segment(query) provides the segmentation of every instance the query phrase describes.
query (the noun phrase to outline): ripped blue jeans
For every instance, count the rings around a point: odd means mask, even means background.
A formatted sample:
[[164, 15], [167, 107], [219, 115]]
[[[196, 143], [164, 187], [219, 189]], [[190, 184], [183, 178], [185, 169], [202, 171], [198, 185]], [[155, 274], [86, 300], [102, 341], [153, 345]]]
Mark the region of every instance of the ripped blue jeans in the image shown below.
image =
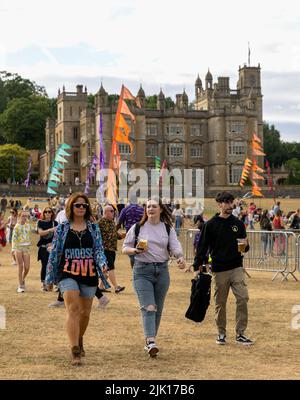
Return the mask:
[[147, 263], [136, 261], [133, 268], [133, 285], [139, 301], [142, 317], [143, 326], [145, 338], [156, 337], [160, 323], [164, 302], [170, 283], [170, 279], [167, 261], [162, 263]]

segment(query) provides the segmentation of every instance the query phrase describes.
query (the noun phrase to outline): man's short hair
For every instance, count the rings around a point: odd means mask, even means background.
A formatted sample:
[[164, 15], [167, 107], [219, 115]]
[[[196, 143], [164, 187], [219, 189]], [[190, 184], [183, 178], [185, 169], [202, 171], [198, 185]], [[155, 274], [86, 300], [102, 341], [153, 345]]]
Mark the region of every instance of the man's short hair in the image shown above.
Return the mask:
[[219, 192], [216, 197], [216, 199], [215, 199], [217, 203], [228, 202], [232, 202], [234, 199], [234, 197], [232, 193], [225, 191], [221, 192]]

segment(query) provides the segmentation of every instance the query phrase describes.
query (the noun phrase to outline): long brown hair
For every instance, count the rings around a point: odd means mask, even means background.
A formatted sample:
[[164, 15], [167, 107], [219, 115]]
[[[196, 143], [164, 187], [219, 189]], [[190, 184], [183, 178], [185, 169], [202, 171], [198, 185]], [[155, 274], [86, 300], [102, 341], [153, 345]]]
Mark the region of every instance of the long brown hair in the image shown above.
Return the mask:
[[160, 215], [160, 220], [171, 227], [173, 226], [172, 219], [172, 215], [168, 207], [164, 204], [162, 202], [161, 198], [157, 198], [153, 197], [155, 198], [149, 198], [144, 206], [144, 213], [142, 218], [139, 224], [140, 224], [140, 226], [144, 225], [147, 220], [148, 220], [147, 211], [147, 202], [151, 200], [155, 201], [160, 207], [160, 208], [162, 211]]
[[50, 209], [51, 213], [51, 220], [52, 222], [55, 218], [55, 214], [52, 208], [48, 206], [44, 208], [42, 213], [41, 220], [45, 220], [45, 211], [49, 211]]
[[68, 221], [72, 221], [74, 217], [73, 209], [73, 205], [79, 198], [83, 198], [88, 205], [88, 207], [86, 210], [84, 217], [85, 220], [90, 220], [90, 219], [92, 215], [92, 211], [89, 199], [86, 194], [82, 193], [74, 193], [69, 197], [66, 205], [65, 208], [66, 218], [67, 216]]

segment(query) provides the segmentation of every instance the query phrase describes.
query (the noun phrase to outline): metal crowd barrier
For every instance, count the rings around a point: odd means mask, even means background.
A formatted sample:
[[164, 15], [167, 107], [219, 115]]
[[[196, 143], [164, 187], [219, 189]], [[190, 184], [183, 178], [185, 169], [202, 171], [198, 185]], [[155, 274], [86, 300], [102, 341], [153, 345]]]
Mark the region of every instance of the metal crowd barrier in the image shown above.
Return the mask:
[[293, 232], [277, 230], [275, 231], [251, 231], [246, 231], [250, 246], [250, 251], [244, 254], [244, 268], [249, 271], [262, 271], [275, 272], [272, 281], [281, 273], [283, 280], [287, 280], [290, 274], [296, 281], [298, 280], [294, 274], [297, 268], [296, 236]]
[[[245, 271], [249, 276], [248, 271], [261, 271], [274, 272], [272, 282], [278, 275], [282, 275], [282, 280], [287, 280], [290, 274], [297, 282], [298, 280], [295, 274], [296, 271], [300, 272], [300, 236], [294, 232], [286, 230], [266, 231], [259, 231], [253, 230], [247, 232], [250, 248], [249, 252], [244, 254], [244, 265]], [[188, 229], [185, 233], [185, 239], [183, 242], [183, 231], [180, 235], [181, 242], [184, 248], [185, 259], [187, 263], [192, 263], [194, 259], [194, 245], [195, 235], [200, 231], [197, 229]]]
[[297, 257], [296, 255], [297, 261], [297, 271], [300, 272], [300, 233], [297, 237], [296, 246], [296, 251]]

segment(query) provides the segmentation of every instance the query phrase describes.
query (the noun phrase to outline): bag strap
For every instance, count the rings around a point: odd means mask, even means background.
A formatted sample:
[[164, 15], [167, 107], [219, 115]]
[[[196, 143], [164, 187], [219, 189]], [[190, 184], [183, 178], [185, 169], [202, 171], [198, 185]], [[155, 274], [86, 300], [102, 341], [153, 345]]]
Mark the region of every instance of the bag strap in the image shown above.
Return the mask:
[[[140, 228], [141, 226], [139, 222], [135, 224], [134, 232], [135, 234], [135, 238], [134, 247], [136, 247], [138, 241], [138, 237], [140, 230]], [[170, 254], [169, 241], [170, 231], [170, 227], [169, 225], [165, 223], [165, 227], [168, 235], [168, 242], [167, 249]]]

